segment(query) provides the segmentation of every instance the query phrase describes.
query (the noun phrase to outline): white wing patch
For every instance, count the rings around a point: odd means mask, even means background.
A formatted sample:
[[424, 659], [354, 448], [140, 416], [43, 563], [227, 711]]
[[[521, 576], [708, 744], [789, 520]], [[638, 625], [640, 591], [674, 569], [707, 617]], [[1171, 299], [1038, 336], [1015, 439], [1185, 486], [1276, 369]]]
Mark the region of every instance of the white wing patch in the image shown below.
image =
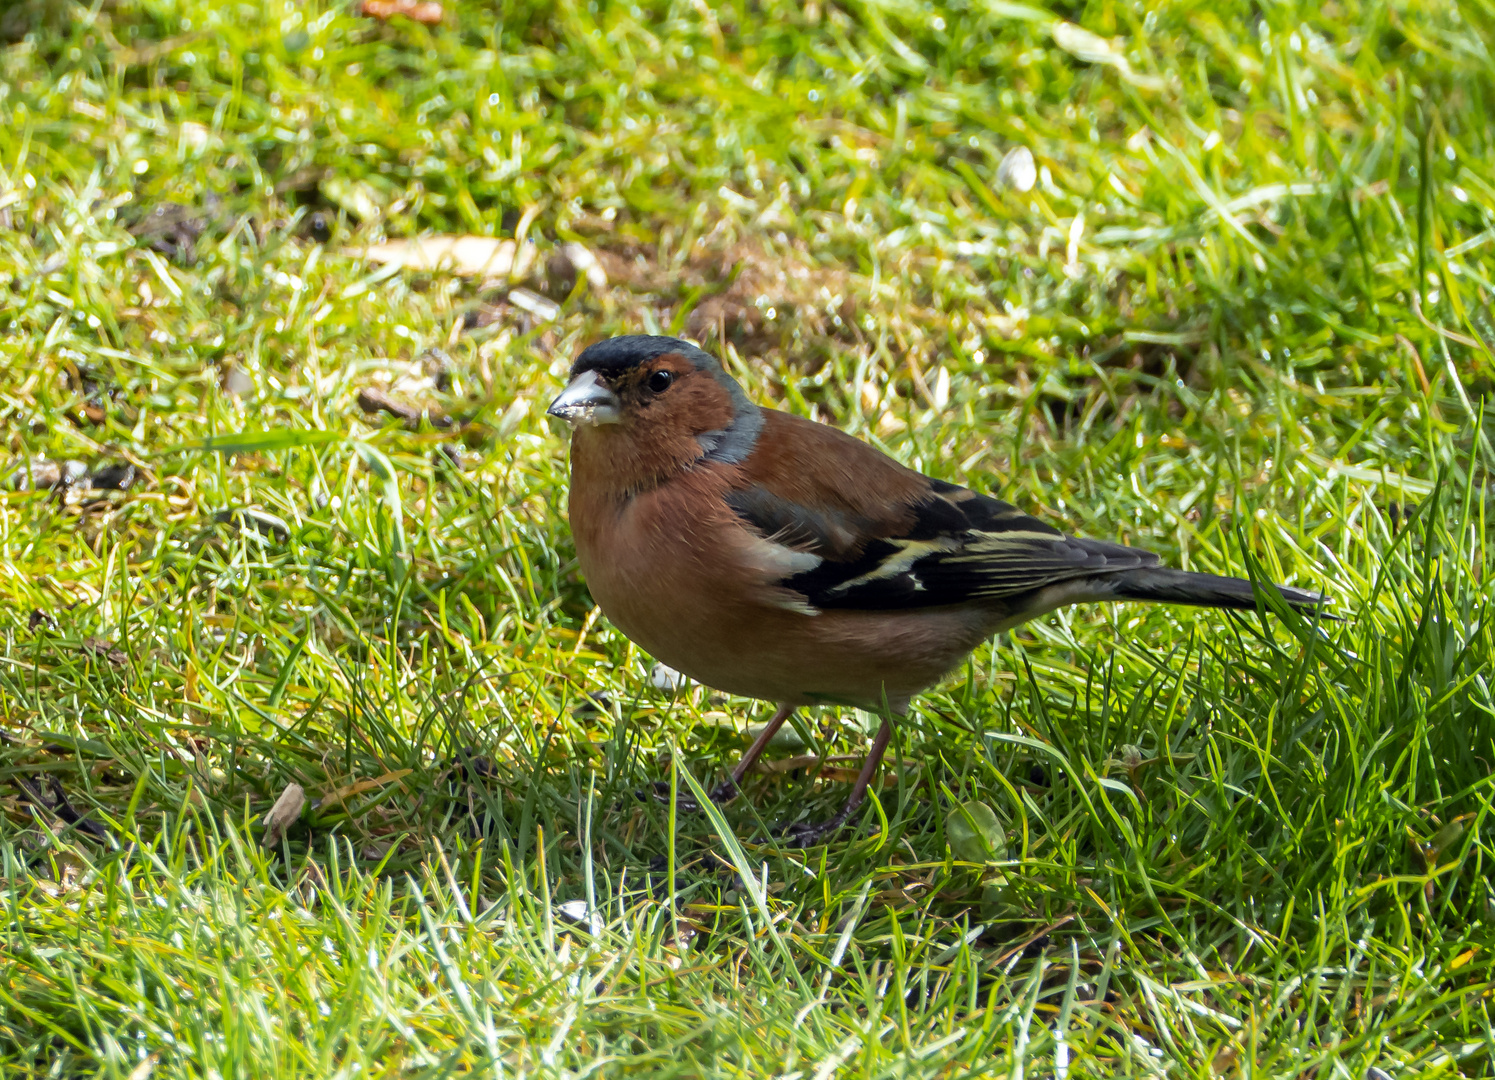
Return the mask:
[[810, 552], [801, 551], [762, 537], [753, 537], [748, 544], [746, 558], [749, 564], [774, 580], [782, 580], [816, 569], [824, 559]]
[[812, 605], [799, 594], [787, 589], [774, 590], [781, 595], [770, 597], [769, 602], [771, 606], [809, 616], [817, 616], [821, 614], [820, 610]]
[[824, 561], [821, 556], [794, 548], [762, 536], [747, 534], [742, 558], [745, 564], [762, 575], [764, 587], [763, 600], [771, 606], [809, 616], [819, 616], [820, 610], [812, 605], [803, 594], [782, 585], [784, 581], [817, 568]]

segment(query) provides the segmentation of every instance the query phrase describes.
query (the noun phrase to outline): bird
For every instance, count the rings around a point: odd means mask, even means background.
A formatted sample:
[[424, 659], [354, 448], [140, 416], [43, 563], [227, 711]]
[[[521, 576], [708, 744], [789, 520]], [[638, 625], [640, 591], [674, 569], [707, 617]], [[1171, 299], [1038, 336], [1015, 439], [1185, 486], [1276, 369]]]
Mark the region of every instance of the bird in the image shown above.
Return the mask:
[[[791, 846], [810, 846], [838, 831], [861, 806], [894, 730], [914, 696], [936, 684], [988, 638], [1066, 605], [1098, 601], [1145, 601], [1253, 611], [1259, 603], [1251, 581], [1169, 568], [1154, 553], [1112, 542], [1076, 538], [1004, 501], [916, 471], [835, 427], [754, 403], [715, 357], [690, 342], [666, 336], [630, 335], [599, 340], [579, 353], [548, 413], [571, 426], [568, 514], [578, 562], [594, 601], [613, 624], [656, 660], [715, 690], [774, 703], [776, 711], [711, 799], [727, 802], [778, 730], [799, 707], [840, 704], [880, 713], [883, 719], [845, 805], [826, 822], [793, 824], [784, 834]], [[1327, 600], [1318, 592], [1269, 585], [1290, 608], [1314, 612]]]

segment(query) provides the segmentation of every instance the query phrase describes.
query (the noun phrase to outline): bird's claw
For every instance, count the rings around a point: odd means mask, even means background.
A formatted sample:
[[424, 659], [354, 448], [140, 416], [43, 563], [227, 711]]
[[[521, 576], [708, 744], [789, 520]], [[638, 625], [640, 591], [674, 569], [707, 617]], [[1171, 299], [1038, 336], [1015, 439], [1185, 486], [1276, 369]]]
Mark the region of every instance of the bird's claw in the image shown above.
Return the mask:
[[714, 804], [721, 805], [732, 801], [739, 793], [739, 787], [737, 781], [730, 777], [719, 784], [710, 791], [709, 797]]
[[790, 848], [802, 849], [811, 847], [828, 838], [842, 828], [846, 822], [847, 816], [844, 812], [823, 822], [817, 823], [795, 823], [781, 828], [780, 833]]
[[[634, 792], [640, 800], [650, 799], [668, 805], [670, 796], [670, 784], [666, 781], [653, 781], [648, 788]], [[676, 809], [681, 812], [688, 813], [696, 813], [700, 811], [700, 806], [687, 791], [681, 790], [676, 792]]]
[[[709, 791], [708, 796], [713, 804], [722, 805], [732, 801], [740, 791], [737, 782], [730, 777]], [[640, 799], [652, 799], [665, 804], [669, 803], [670, 784], [666, 781], [653, 781], [647, 789], [641, 789], [634, 794]], [[702, 807], [690, 794], [683, 790], [677, 790], [676, 805], [678, 811], [686, 813], [699, 813]]]

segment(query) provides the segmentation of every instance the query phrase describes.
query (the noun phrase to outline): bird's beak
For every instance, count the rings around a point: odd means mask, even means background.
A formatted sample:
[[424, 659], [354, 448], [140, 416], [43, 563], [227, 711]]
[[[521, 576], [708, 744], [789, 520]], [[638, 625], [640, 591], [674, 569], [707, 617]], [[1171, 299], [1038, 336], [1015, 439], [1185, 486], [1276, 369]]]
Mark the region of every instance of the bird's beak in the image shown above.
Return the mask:
[[602, 383], [595, 371], [587, 371], [575, 377], [556, 399], [552, 402], [547, 411], [549, 415], [558, 417], [574, 427], [581, 425], [598, 425], [618, 422], [621, 418], [621, 408], [619, 399], [616, 394]]

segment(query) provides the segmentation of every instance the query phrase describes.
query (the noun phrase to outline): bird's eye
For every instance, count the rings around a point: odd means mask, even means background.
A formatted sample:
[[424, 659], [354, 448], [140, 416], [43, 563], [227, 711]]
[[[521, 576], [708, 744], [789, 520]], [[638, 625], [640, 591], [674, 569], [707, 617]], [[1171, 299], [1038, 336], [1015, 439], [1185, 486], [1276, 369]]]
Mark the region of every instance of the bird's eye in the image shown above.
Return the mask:
[[659, 370], [651, 374], [647, 382], [647, 386], [650, 391], [657, 394], [666, 391], [674, 381], [674, 374], [667, 370]]

